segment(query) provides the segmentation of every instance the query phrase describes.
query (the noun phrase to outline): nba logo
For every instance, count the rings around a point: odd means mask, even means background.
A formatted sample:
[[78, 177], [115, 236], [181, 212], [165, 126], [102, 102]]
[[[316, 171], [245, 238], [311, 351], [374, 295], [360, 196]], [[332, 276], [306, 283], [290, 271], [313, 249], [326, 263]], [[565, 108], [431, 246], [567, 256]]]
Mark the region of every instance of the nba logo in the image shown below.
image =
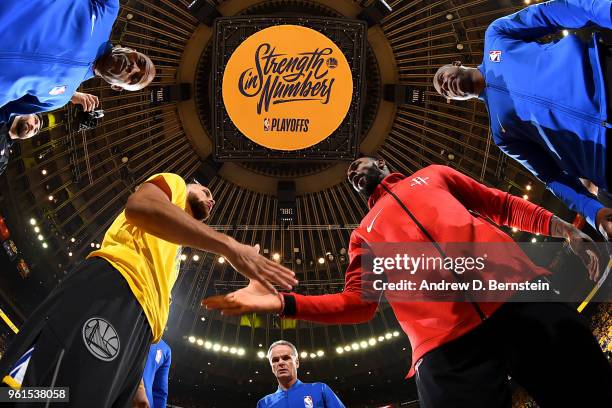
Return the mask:
[[491, 50], [493, 51], [489, 51], [489, 57], [491, 62], [493, 62], [497, 63], [501, 62], [501, 56], [502, 52], [498, 50]]
[[304, 399], [304, 407], [307, 408], [313, 408], [314, 406], [313, 401], [311, 396], [305, 396]]
[[264, 131], [270, 131], [270, 122], [269, 118], [264, 118], [263, 124], [264, 126]]
[[159, 364], [161, 360], [162, 356], [162, 350], [160, 349], [158, 349], [156, 353], [156, 355], [155, 360], [157, 364]]
[[64, 94], [66, 90], [67, 85], [63, 85], [61, 86], [57, 86], [55, 87], [49, 91], [49, 95], [55, 96]]

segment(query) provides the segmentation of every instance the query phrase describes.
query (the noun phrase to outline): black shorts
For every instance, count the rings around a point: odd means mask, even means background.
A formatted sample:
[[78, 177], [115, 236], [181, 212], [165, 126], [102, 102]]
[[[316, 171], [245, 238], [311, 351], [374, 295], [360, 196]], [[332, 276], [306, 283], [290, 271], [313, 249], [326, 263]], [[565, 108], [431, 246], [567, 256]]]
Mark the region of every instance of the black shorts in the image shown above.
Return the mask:
[[486, 321], [470, 332], [429, 352], [417, 364], [417, 375], [416, 379], [421, 408], [511, 408], [511, 389], [508, 377], [524, 388], [541, 408], [578, 407], [612, 407], [612, 370], [593, 335], [576, 311], [562, 303], [506, 303]]
[[[0, 363], [0, 379], [7, 374], [24, 353], [34, 347], [22, 384], [23, 387], [69, 387], [70, 403], [49, 404], [58, 407], [129, 407], [141, 379], [152, 338], [150, 326], [142, 309], [122, 275], [102, 258], [94, 258], [86, 261], [57, 286], [29, 318], [9, 346]], [[18, 406], [41, 406], [40, 402]]]

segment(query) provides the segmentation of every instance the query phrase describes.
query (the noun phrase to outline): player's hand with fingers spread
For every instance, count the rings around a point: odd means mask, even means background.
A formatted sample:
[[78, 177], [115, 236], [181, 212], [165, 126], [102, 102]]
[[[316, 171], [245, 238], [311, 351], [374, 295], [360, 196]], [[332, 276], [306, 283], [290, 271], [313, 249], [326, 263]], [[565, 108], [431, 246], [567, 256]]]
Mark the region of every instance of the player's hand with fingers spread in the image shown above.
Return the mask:
[[99, 99], [97, 96], [85, 93], [75, 92], [71, 98], [71, 102], [76, 105], [82, 105], [84, 112], [88, 112], [92, 111], [98, 107], [99, 107]]
[[226, 258], [233, 268], [252, 281], [258, 281], [270, 293], [277, 293], [273, 285], [274, 283], [278, 284], [281, 288], [289, 290], [299, 282], [295, 278], [294, 272], [271, 260], [259, 254], [259, 245], [252, 246], [244, 245], [235, 241]]
[[551, 235], [557, 237], [564, 237], [568, 242], [571, 250], [580, 258], [587, 269], [589, 277], [593, 282], [599, 279], [601, 270], [600, 259], [607, 261], [593, 240], [587, 235], [572, 225], [554, 216], [551, 221]]
[[223, 315], [234, 316], [250, 313], [258, 312], [265, 313], [276, 313], [281, 312], [282, 303], [279, 294], [273, 294], [265, 287], [257, 281], [251, 280], [248, 286], [226, 295], [213, 296], [202, 301], [202, 305], [208, 309], [219, 310]]

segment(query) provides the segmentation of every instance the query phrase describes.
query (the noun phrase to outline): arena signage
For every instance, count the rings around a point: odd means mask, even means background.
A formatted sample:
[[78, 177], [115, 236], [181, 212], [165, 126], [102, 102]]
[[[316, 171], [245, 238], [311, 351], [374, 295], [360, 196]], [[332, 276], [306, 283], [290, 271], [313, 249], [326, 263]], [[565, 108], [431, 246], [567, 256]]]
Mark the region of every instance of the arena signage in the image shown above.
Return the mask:
[[222, 87], [223, 102], [230, 119], [243, 135], [260, 145], [271, 149], [289, 151], [307, 148], [324, 140], [338, 128], [346, 116], [353, 97], [353, 81], [351, 69], [344, 54], [332, 40], [318, 31], [302, 26], [286, 24], [269, 27], [256, 32], [247, 38], [234, 50], [223, 72]]

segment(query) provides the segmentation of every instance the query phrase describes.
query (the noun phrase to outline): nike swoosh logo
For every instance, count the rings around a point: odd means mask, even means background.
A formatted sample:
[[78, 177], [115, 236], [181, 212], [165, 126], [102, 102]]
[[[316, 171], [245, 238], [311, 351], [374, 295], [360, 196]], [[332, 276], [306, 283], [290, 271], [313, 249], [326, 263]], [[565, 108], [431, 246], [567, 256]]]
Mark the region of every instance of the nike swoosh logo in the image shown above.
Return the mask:
[[94, 14], [92, 14], [92, 19], [91, 17], [92, 24], [90, 36], [93, 35], [94, 25], [95, 25], [96, 15]]
[[374, 217], [371, 222], [366, 228], [367, 232], [370, 233], [373, 227], [375, 221], [379, 215], [382, 211], [382, 208]]

